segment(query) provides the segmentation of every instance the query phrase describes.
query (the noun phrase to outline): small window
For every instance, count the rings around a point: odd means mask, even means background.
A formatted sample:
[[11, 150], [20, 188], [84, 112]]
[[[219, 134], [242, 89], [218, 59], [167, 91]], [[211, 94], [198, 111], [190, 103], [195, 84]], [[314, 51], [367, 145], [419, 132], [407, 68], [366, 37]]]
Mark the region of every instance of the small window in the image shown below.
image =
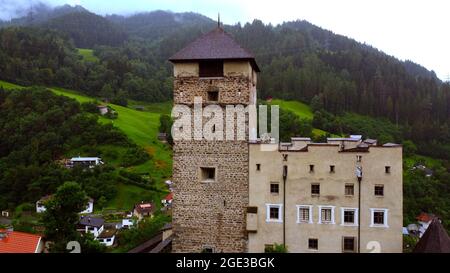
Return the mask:
[[344, 214], [343, 216], [345, 225], [346, 224], [354, 224], [355, 222], [355, 210], [344, 210]]
[[331, 223], [332, 221], [332, 209], [330, 208], [322, 208], [321, 211], [321, 222], [324, 223]]
[[309, 169], [311, 173], [314, 172], [314, 165], [309, 165]]
[[279, 218], [279, 208], [275, 207], [271, 207], [270, 210], [270, 219], [274, 219], [278, 220]]
[[320, 184], [311, 184], [311, 194], [314, 195], [320, 195]]
[[312, 223], [311, 214], [311, 206], [298, 206], [298, 223]]
[[384, 185], [375, 185], [374, 192], [375, 196], [384, 196]]
[[199, 77], [223, 77], [223, 61], [221, 60], [208, 60], [206, 61], [200, 61], [199, 64]]
[[308, 241], [308, 249], [314, 250], [318, 250], [318, 239], [316, 239], [310, 238]]
[[208, 94], [208, 101], [213, 102], [217, 102], [219, 99], [219, 91], [209, 91]]
[[202, 251], [202, 253], [213, 253], [214, 251], [212, 247], [204, 247]]
[[279, 194], [279, 183], [271, 183], [270, 186], [270, 193], [273, 194]]
[[348, 196], [353, 196], [354, 194], [354, 184], [346, 184], [345, 187], [345, 195]]
[[334, 165], [330, 165], [330, 173], [334, 173], [335, 171], [335, 166]]
[[384, 212], [382, 211], [374, 211], [373, 216], [373, 220], [374, 224], [379, 225], [384, 225]]
[[256, 170], [259, 171], [261, 170], [261, 164], [256, 164]]
[[266, 222], [282, 222], [282, 213], [281, 208], [282, 210], [282, 204], [266, 204], [266, 214], [267, 212], [266, 218]]
[[357, 155], [356, 157], [356, 161], [358, 162], [362, 162], [362, 156], [361, 155]]
[[385, 173], [389, 174], [391, 171], [391, 167], [389, 166], [385, 166]]
[[356, 247], [355, 241], [356, 243], [355, 237], [343, 237], [343, 252], [355, 252], [355, 245]]
[[201, 180], [205, 182], [214, 182], [216, 178], [216, 169], [214, 168], [206, 167], [202, 167], [201, 170]]

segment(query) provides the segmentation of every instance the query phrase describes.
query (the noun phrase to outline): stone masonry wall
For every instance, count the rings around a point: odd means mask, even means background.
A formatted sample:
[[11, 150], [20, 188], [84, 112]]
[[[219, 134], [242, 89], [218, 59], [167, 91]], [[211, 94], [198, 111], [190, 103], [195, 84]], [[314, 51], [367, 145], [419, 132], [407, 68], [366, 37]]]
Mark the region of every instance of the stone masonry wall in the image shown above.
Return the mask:
[[[219, 141], [193, 140], [184, 140], [174, 142], [173, 169], [174, 192], [173, 211], [173, 227], [174, 233], [173, 252], [200, 252], [206, 247], [211, 247], [216, 252], [247, 252], [246, 211], [249, 202], [248, 183], [249, 179], [248, 174], [249, 147], [247, 140]], [[250, 79], [242, 74], [220, 78], [176, 77], [174, 81], [174, 104], [193, 104], [195, 96], [202, 96], [204, 105], [208, 104], [208, 91], [219, 91], [219, 102], [214, 102], [221, 106], [225, 115], [225, 104], [241, 104], [245, 106], [251, 102], [251, 90], [255, 89]], [[201, 175], [201, 167], [216, 167], [216, 177], [215, 182], [202, 182]]]
[[[174, 144], [174, 155], [173, 178], [174, 182], [173, 225], [175, 237], [173, 243], [173, 252], [201, 252], [204, 247], [213, 247], [215, 252], [246, 252], [247, 238], [245, 230], [246, 224], [246, 208], [248, 204], [248, 143], [244, 141], [211, 142], [207, 141], [179, 141]], [[216, 182], [202, 182], [200, 176], [200, 167], [216, 167]]]
[[193, 104], [195, 95], [202, 97], [204, 102], [208, 102], [208, 91], [219, 90], [219, 103], [224, 104], [237, 104], [248, 105], [250, 101], [250, 91], [253, 87], [251, 82], [247, 77], [241, 76], [232, 76], [234, 77], [213, 78], [183, 77], [175, 78], [174, 83], [174, 104]]

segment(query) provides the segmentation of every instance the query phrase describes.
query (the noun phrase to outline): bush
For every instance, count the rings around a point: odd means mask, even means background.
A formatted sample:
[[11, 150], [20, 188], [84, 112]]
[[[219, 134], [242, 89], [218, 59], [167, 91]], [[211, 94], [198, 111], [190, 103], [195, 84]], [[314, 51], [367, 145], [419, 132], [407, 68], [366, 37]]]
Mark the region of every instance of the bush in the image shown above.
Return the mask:
[[135, 146], [128, 149], [125, 154], [122, 158], [122, 166], [127, 167], [141, 164], [151, 159], [150, 155], [144, 150], [139, 147]]
[[98, 108], [96, 103], [92, 102], [85, 102], [81, 104], [81, 109], [86, 112], [98, 114], [99, 112]]

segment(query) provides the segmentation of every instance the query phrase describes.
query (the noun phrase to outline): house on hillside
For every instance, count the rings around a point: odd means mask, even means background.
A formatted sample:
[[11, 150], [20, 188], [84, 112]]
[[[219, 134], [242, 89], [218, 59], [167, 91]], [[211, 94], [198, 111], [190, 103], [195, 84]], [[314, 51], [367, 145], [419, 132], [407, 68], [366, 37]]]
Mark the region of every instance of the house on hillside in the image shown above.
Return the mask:
[[103, 231], [104, 229], [104, 224], [105, 222], [103, 218], [100, 218], [88, 216], [81, 216], [80, 219], [77, 229], [80, 232], [93, 234], [96, 239]]
[[97, 108], [98, 109], [100, 114], [102, 115], [106, 115], [109, 111], [108, 107], [104, 105], [98, 105]]
[[432, 221], [435, 216], [435, 215], [423, 212], [418, 216], [416, 218], [418, 222], [419, 233], [419, 237], [422, 237], [424, 233], [425, 233]]
[[[36, 202], [36, 212], [39, 213], [46, 211], [45, 204], [47, 202], [52, 198], [53, 198], [53, 195], [48, 195], [41, 198], [41, 199]], [[81, 211], [80, 214], [88, 214], [93, 212], [94, 202], [95, 201], [91, 198], [89, 198], [87, 205], [85, 210]]]
[[95, 166], [104, 164], [100, 157], [72, 157], [69, 162], [68, 167], [73, 168], [71, 167], [80, 166], [90, 168], [94, 168]]
[[133, 211], [133, 215], [137, 217], [139, 221], [143, 219], [145, 217], [152, 217], [155, 209], [155, 205], [152, 203], [149, 202], [145, 203], [143, 202], [139, 204], [136, 204]]
[[38, 235], [21, 232], [4, 230], [5, 229], [0, 229], [0, 253], [40, 253], [44, 251], [45, 245], [42, 236]]
[[99, 235], [99, 236], [95, 238], [101, 243], [108, 247], [113, 246], [115, 241], [116, 233], [117, 235], [117, 230], [113, 228], [111, 229], [104, 229]]
[[162, 200], [161, 201], [162, 205], [165, 207], [171, 206], [173, 199], [173, 192], [171, 192]]

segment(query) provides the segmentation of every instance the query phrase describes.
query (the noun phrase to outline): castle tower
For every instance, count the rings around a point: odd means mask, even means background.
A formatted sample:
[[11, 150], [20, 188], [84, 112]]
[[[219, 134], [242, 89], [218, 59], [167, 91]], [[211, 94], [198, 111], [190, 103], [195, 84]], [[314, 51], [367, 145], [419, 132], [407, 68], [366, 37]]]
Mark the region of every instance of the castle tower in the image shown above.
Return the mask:
[[[249, 160], [248, 127], [256, 128], [254, 124], [249, 124], [248, 117], [245, 119], [247, 139], [221, 140], [175, 140], [173, 151], [173, 178], [174, 184], [173, 227], [174, 233], [173, 252], [247, 252], [246, 211], [249, 200]], [[194, 97], [202, 97], [202, 108], [212, 104], [222, 107], [224, 117], [227, 105], [241, 105], [246, 106], [256, 104], [256, 87], [258, 67], [252, 54], [243, 48], [227, 33], [221, 27], [217, 28], [195, 40], [169, 59], [174, 65], [174, 105], [187, 105], [194, 111]], [[226, 130], [225, 117], [222, 129]], [[203, 124], [208, 121], [204, 119]]]

